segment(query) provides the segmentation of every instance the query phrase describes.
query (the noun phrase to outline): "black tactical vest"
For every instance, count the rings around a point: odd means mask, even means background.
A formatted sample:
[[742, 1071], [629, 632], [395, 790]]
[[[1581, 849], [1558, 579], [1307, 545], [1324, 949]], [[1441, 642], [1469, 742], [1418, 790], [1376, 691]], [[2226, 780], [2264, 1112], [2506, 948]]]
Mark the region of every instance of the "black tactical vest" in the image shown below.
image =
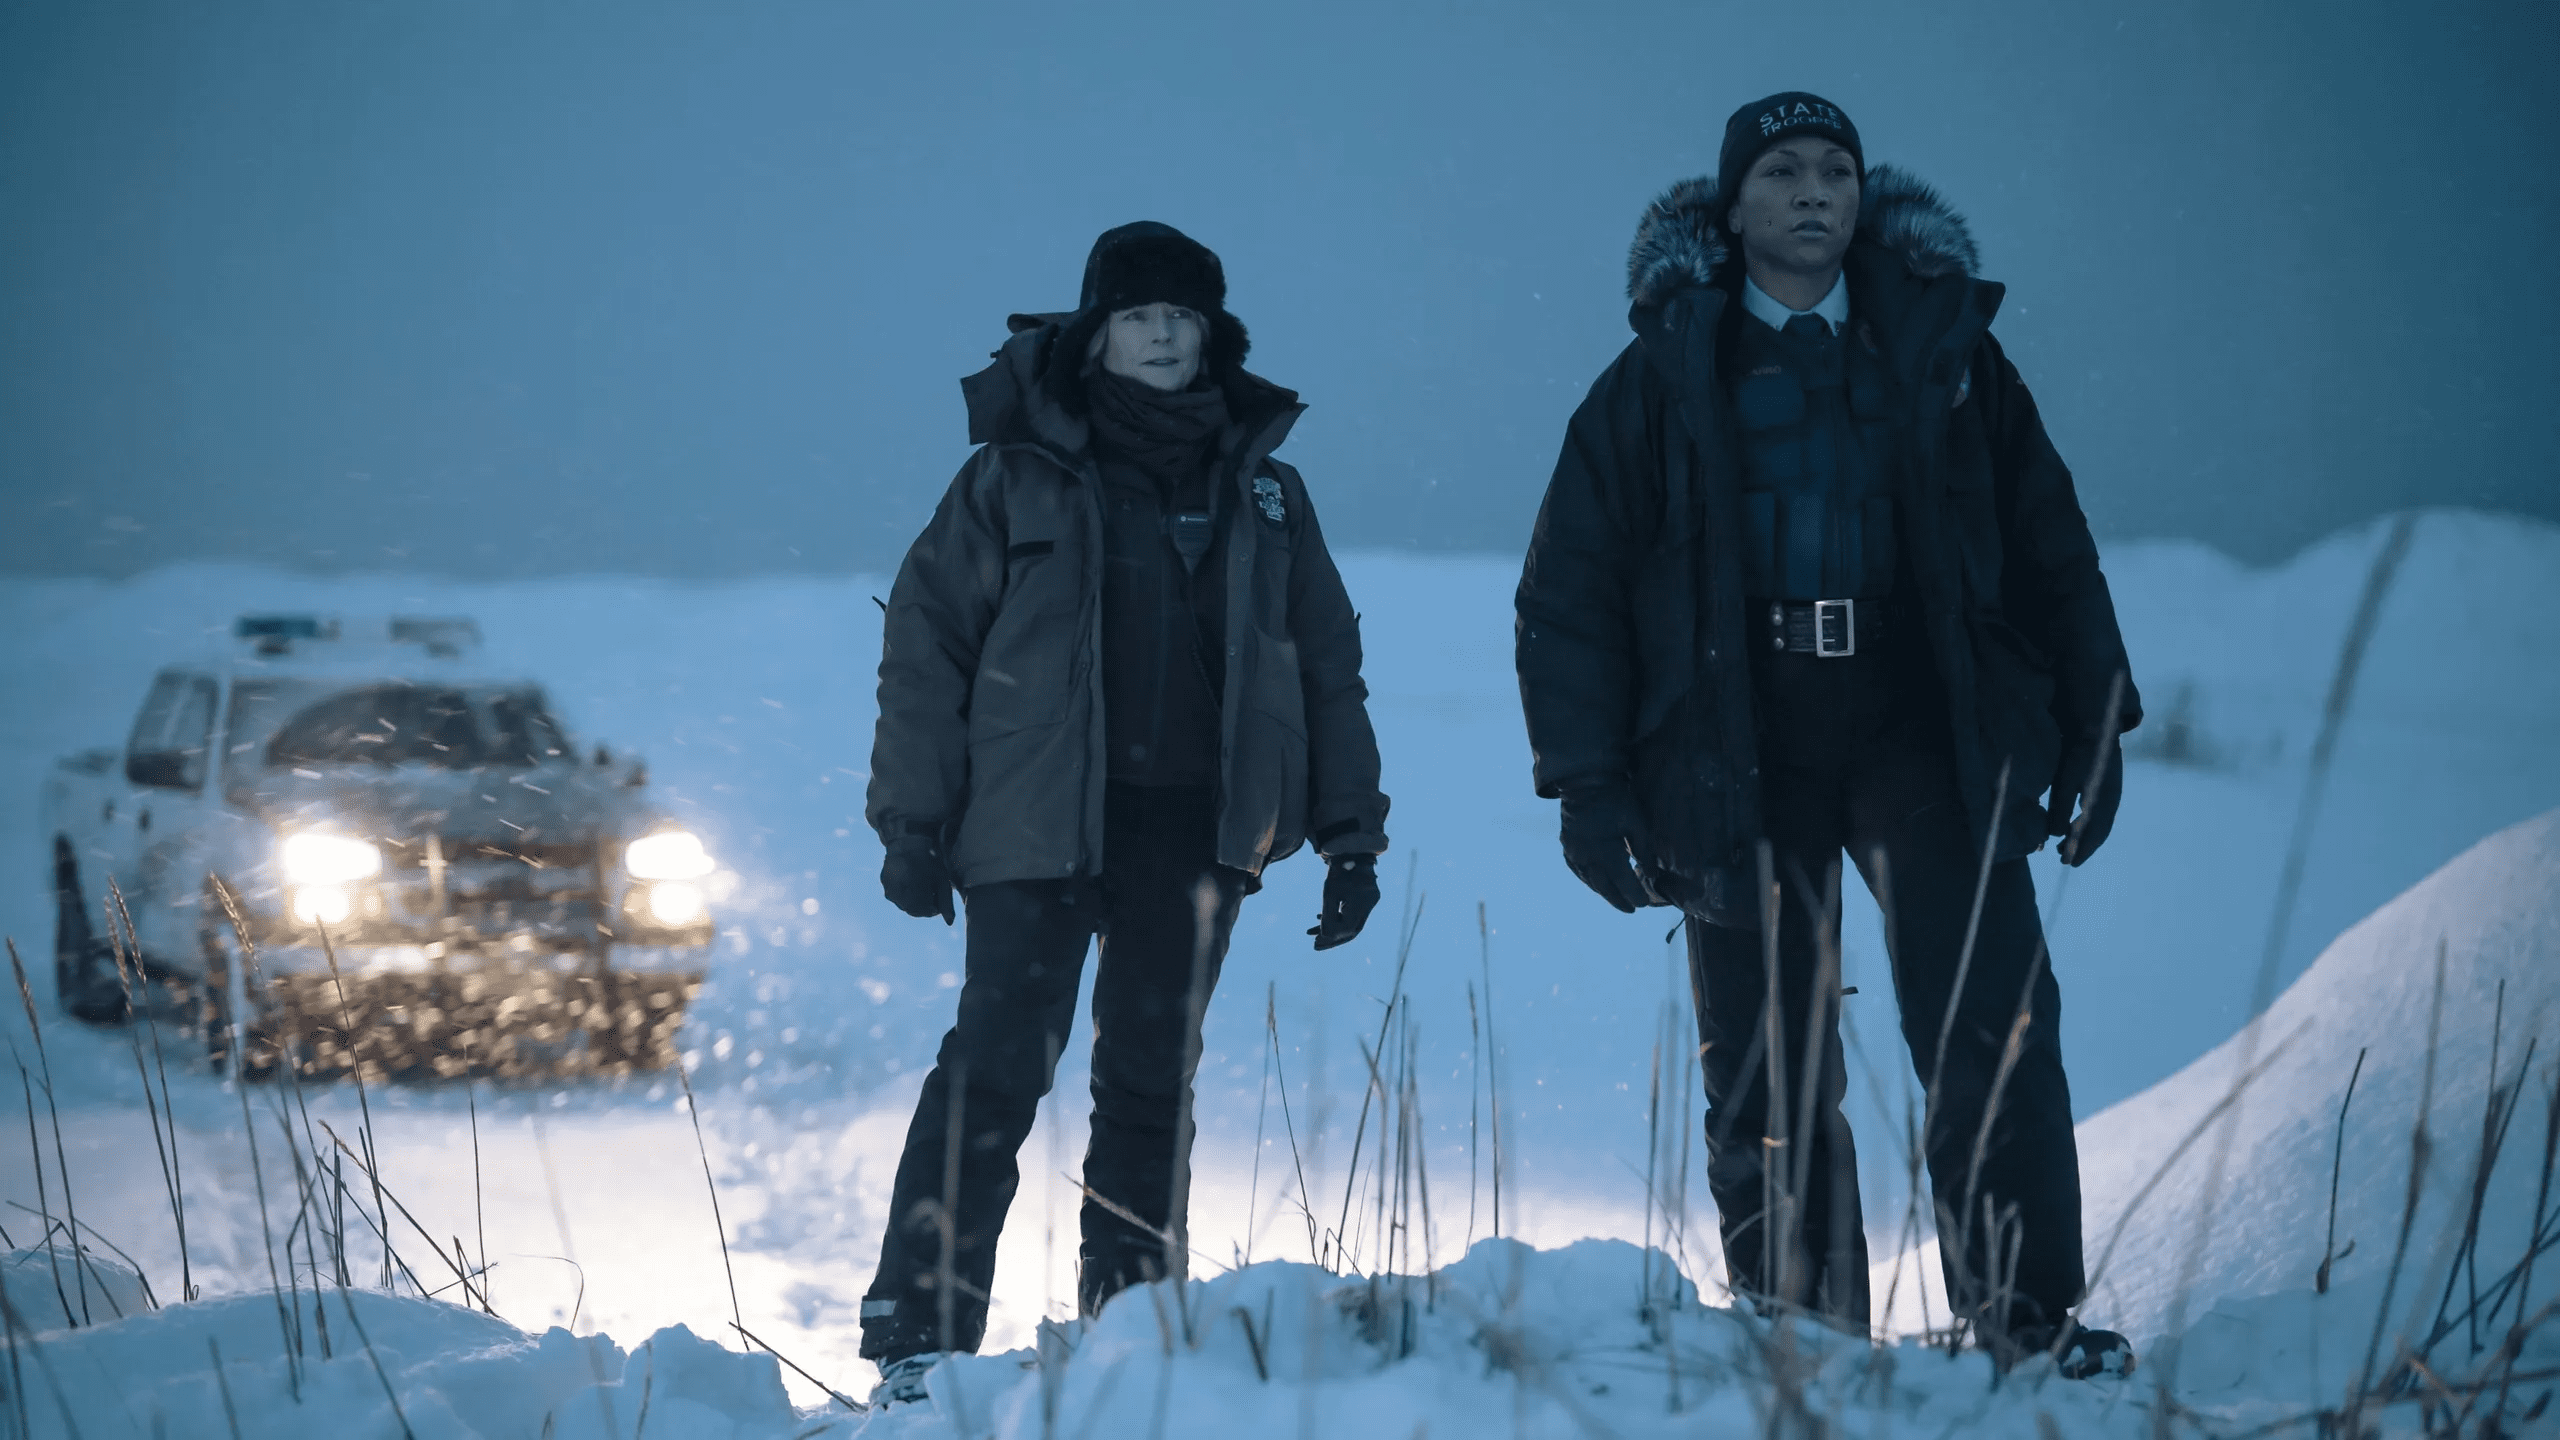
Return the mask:
[[1732, 323], [1725, 373], [1739, 434], [1743, 487], [1745, 594], [1751, 598], [1795, 601], [1886, 598], [1894, 589], [1896, 564], [1890, 376], [1881, 358], [1863, 343], [1853, 323], [1846, 334], [1803, 335], [1820, 321], [1782, 333], [1745, 312]]

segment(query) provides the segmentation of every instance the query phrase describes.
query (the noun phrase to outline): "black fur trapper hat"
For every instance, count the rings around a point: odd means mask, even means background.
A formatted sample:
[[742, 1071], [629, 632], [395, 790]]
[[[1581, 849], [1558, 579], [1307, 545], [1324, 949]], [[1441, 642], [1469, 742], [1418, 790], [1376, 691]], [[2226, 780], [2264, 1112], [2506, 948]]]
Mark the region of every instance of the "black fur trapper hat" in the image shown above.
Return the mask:
[[1226, 284], [1221, 262], [1214, 252], [1168, 224], [1140, 220], [1104, 232], [1095, 242], [1086, 262], [1077, 311], [1063, 326], [1051, 371], [1061, 377], [1081, 373], [1083, 353], [1102, 324], [1114, 313], [1157, 302], [1180, 305], [1204, 315], [1208, 326], [1202, 370], [1215, 383], [1225, 383], [1237, 374], [1249, 350], [1249, 337], [1242, 323], [1225, 310]]

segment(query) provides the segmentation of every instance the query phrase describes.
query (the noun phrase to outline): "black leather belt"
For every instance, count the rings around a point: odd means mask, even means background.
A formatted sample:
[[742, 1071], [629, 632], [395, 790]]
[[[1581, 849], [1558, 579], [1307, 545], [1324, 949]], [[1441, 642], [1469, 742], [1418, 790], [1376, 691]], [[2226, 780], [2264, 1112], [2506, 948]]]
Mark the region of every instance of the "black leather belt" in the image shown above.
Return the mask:
[[1843, 599], [1808, 602], [1765, 601], [1758, 607], [1770, 651], [1811, 655], [1821, 658], [1843, 658], [1874, 647], [1883, 638], [1888, 625], [1889, 601]]

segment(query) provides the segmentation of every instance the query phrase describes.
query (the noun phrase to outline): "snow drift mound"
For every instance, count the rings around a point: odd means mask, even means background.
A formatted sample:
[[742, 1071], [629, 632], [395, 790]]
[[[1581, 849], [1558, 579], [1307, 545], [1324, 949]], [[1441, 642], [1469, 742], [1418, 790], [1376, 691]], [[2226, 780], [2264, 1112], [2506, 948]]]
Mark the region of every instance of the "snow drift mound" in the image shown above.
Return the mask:
[[[5, 1401], [9, 1419], [36, 1440], [235, 1436], [247, 1440], [347, 1440], [351, 1437], [469, 1440], [543, 1436], [555, 1440], [775, 1440], [811, 1432], [793, 1413], [772, 1357], [721, 1349], [678, 1325], [661, 1330], [628, 1355], [608, 1339], [553, 1328], [537, 1337], [463, 1306], [366, 1290], [312, 1291], [308, 1279], [287, 1298], [258, 1291], [151, 1310], [135, 1273], [92, 1253], [75, 1263], [67, 1251], [21, 1250], [0, 1256], [0, 1276], [15, 1325], [3, 1381], [25, 1388]], [[98, 1323], [69, 1324], [85, 1308]]]
[[[2518, 1117], [2487, 1197], [2478, 1268], [2485, 1278], [2521, 1257], [2533, 1220], [2546, 1097], [2560, 1044], [2560, 810], [2496, 832], [2346, 932], [2254, 1024], [2258, 1076], [2239, 1098], [2222, 1190], [2202, 1235], [2205, 1181], [2218, 1137], [2209, 1129], [2171, 1164], [2171, 1155], [2230, 1093], [2253, 1040], [2246, 1030], [2167, 1080], [2079, 1126], [2093, 1294], [2085, 1313], [2135, 1336], [2160, 1334], [2170, 1323], [2183, 1277], [2192, 1274], [2188, 1319], [2218, 1301], [2310, 1289], [2323, 1259], [2339, 1112], [2361, 1049], [2365, 1055], [2345, 1125], [2337, 1198], [2336, 1243], [2355, 1250], [2332, 1267], [2334, 1284], [2378, 1291], [2398, 1234], [2409, 1187], [2412, 1131], [2433, 1073], [2425, 1119], [2434, 1152], [2399, 1294], [2402, 1307], [2422, 1293], [2431, 1316], [2469, 1194], [2491, 1088], [2517, 1085], [2529, 1045], [2536, 1045]], [[2439, 954], [2444, 976], [2432, 1066], [2429, 1042]]]
[[2128, 1381], [2060, 1382], [2041, 1360], [1997, 1387], [1987, 1357], [1903, 1345], [1879, 1349], [1806, 1321], [1783, 1330], [1735, 1309], [1707, 1306], [1665, 1255], [1616, 1240], [1586, 1240], [1552, 1251], [1491, 1238], [1428, 1277], [1335, 1275], [1301, 1263], [1265, 1262], [1182, 1289], [1165, 1282], [1121, 1293], [1083, 1333], [1047, 1329], [1039, 1349], [953, 1359], [930, 1372], [931, 1404], [884, 1409], [852, 1432], [867, 1440], [1041, 1440], [1050, 1436], [1216, 1436], [1223, 1440], [1405, 1440], [1411, 1436], [1614, 1437], [1755, 1437], [1788, 1433], [1947, 1437], [2147, 1436], [2151, 1418]]

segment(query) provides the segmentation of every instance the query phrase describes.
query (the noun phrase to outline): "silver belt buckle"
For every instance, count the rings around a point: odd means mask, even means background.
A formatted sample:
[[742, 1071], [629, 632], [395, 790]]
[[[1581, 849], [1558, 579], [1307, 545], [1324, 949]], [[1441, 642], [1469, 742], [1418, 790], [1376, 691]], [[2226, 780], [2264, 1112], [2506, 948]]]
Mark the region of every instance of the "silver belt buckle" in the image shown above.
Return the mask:
[[[1813, 601], [1814, 621], [1814, 654], [1819, 658], [1840, 658], [1856, 654], [1854, 599]], [[1836, 616], [1838, 624], [1838, 644], [1833, 643], [1831, 623]]]

